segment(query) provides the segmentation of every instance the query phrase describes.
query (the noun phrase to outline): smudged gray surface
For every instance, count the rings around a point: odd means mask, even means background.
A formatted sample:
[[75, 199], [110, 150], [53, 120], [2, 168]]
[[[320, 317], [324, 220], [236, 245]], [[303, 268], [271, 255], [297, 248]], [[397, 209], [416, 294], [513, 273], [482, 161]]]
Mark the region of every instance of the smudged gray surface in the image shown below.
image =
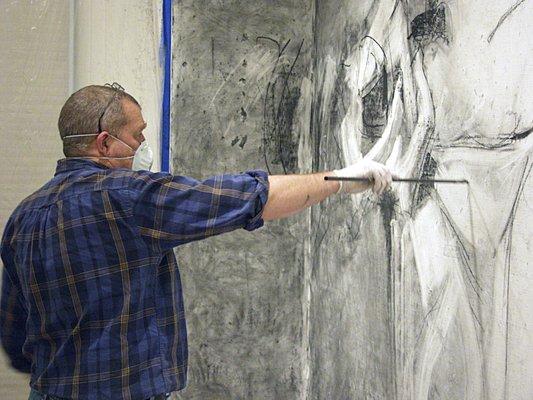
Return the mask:
[[531, 52], [531, 29], [527, 19], [533, 3], [519, 0], [493, 1], [339, 1], [229, 2], [179, 2], [175, 4], [174, 49], [174, 171], [200, 176], [259, 167], [276, 174], [340, 168], [366, 157], [388, 164], [403, 176], [469, 179], [470, 186], [396, 185], [386, 196], [332, 197], [298, 218], [272, 224], [253, 234], [238, 232], [180, 249], [191, 341], [190, 386], [182, 398], [261, 399], [530, 399], [532, 392], [533, 315], [530, 266], [533, 243], [530, 216], [533, 103], [527, 100], [532, 77], [528, 56]]
[[[374, 198], [367, 198], [370, 203], [364, 210], [354, 209], [349, 197], [335, 197], [313, 210], [311, 240], [314, 253], [310, 263], [312, 272], [310, 314], [311, 370], [309, 398], [316, 399], [336, 398], [343, 399], [369, 398], [384, 399], [393, 398], [393, 348], [390, 309], [391, 293], [386, 238], [386, 225], [378, 203]], [[354, 2], [344, 1], [339, 4], [331, 2], [319, 2], [317, 9], [316, 42], [317, 48], [314, 115], [313, 136], [315, 151], [315, 165], [318, 170], [331, 170], [345, 165], [341, 148], [342, 144], [336, 133], [349, 108], [352, 89], [345, 84], [348, 70], [356, 68], [347, 59], [352, 48], [363, 38], [365, 19], [372, 2]]]
[[[231, 173], [257, 168], [280, 174], [298, 171], [298, 152], [302, 129], [307, 133], [310, 110], [310, 95], [300, 102], [301, 91], [306, 89], [305, 80], [309, 81], [312, 43], [312, 4], [309, 0], [278, 3], [239, 1], [191, 1], [174, 2], [174, 84], [172, 165], [174, 173], [188, 174], [199, 178], [226, 172]], [[187, 399], [295, 399], [303, 393], [302, 372], [303, 311], [302, 300], [304, 268], [303, 242], [306, 236], [302, 217], [274, 223], [252, 233], [240, 231], [179, 248], [177, 252], [182, 273], [190, 342], [189, 385], [181, 396]]]

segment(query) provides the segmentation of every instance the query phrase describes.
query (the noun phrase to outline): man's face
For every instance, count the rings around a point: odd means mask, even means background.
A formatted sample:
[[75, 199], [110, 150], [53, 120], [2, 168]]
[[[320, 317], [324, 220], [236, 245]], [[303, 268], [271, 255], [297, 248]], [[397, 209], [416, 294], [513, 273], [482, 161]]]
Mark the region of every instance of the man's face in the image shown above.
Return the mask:
[[[108, 147], [108, 157], [128, 157], [133, 156], [135, 151], [145, 139], [143, 132], [147, 125], [143, 118], [140, 107], [129, 100], [123, 100], [123, 112], [127, 119], [127, 123], [117, 132], [112, 132], [120, 141], [113, 138], [108, 136], [105, 140]], [[126, 159], [113, 159], [109, 160], [112, 167], [117, 168], [132, 168], [133, 158]], [[131, 149], [122, 143], [119, 141], [125, 142]]]

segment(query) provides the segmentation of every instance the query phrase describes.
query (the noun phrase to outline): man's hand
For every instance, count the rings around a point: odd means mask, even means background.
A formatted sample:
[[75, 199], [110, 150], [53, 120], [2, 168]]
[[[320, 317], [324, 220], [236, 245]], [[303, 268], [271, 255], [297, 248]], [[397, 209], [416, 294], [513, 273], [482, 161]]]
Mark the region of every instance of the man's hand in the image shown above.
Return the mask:
[[369, 160], [364, 159], [357, 163], [340, 170], [333, 171], [333, 174], [339, 177], [364, 178], [368, 179], [368, 181], [353, 182], [349, 181], [342, 181], [339, 189], [339, 193], [348, 193], [352, 194], [359, 193], [371, 188], [375, 194], [381, 195], [392, 183], [392, 173], [385, 165]]
[[[388, 168], [381, 164], [369, 160], [365, 160], [338, 171], [318, 173], [309, 175], [279, 175], [269, 176], [270, 189], [268, 199], [263, 212], [263, 220], [285, 218], [322, 201], [329, 196], [338, 192], [351, 193], [358, 193], [373, 187], [375, 193], [380, 194], [389, 187], [392, 181], [392, 175]], [[324, 181], [324, 177], [334, 175], [348, 177], [368, 178], [370, 181], [354, 182], [339, 182], [330, 180]]]

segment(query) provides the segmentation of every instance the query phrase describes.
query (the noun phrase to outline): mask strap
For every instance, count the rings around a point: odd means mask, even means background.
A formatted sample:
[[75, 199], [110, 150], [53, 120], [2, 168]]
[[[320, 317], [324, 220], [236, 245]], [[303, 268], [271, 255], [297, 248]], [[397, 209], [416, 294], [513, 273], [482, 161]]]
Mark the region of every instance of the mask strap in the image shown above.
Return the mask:
[[88, 134], [81, 134], [69, 135], [65, 136], [62, 138], [63, 140], [67, 138], [77, 137], [81, 137], [94, 136], [99, 135], [99, 133], [92, 133]]
[[[129, 148], [129, 149], [135, 153], [135, 150], [130, 146], [120, 139], [119, 138], [112, 135], [108, 135], [118, 141]], [[128, 158], [130, 158], [129, 156]]]
[[[114, 157], [92, 156], [83, 156], [67, 157], [65, 158], [74, 159], [89, 159], [96, 158], [101, 159], [116, 160], [131, 159], [135, 157], [135, 154], [131, 156], [121, 157]], [[91, 133], [89, 134], [82, 134], [68, 135], [63, 137], [62, 139], [70, 138], [75, 137], [79, 137], [96, 136], [100, 134], [101, 133]], [[117, 140], [123, 144], [128, 147], [135, 153], [135, 150], [130, 146], [117, 137], [114, 136], [110, 134], [107, 135]]]

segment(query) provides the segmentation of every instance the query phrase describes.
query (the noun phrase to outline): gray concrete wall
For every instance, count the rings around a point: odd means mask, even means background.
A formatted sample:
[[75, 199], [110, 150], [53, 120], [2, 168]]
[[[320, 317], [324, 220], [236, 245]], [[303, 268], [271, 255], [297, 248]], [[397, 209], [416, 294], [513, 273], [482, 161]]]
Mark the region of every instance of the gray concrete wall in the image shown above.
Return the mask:
[[[279, 3], [240, 1], [189, 1], [174, 2], [172, 172], [201, 178], [214, 174], [236, 172], [257, 168], [268, 169], [273, 173], [297, 172], [310, 167], [301, 163], [299, 154], [305, 150], [310, 117], [310, 90], [313, 2], [304, 0]], [[301, 366], [305, 364], [303, 311], [305, 215], [271, 224], [257, 232], [236, 232], [177, 249], [183, 281], [190, 342], [189, 386], [180, 397], [187, 399], [294, 399], [304, 396], [305, 389]], [[305, 162], [309, 163], [310, 155], [305, 155]]]

